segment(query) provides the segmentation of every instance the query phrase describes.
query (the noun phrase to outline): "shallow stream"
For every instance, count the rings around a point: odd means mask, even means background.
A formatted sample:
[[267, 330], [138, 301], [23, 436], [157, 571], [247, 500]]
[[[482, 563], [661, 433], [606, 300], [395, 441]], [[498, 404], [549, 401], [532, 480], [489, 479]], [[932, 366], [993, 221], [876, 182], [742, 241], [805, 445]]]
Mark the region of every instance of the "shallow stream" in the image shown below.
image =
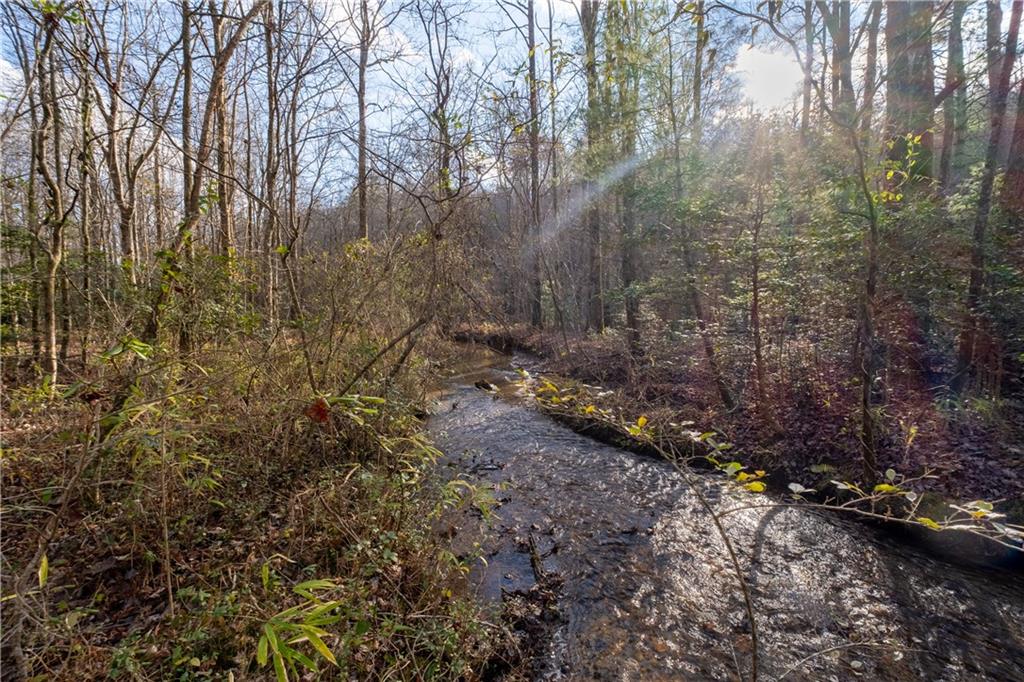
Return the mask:
[[[499, 601], [503, 591], [527, 590], [535, 580], [528, 547], [531, 535], [547, 569], [563, 578], [558, 607], [561, 617], [547, 643], [540, 679], [584, 680], [712, 680], [749, 679], [751, 637], [742, 599], [723, 544], [692, 489], [669, 464], [604, 445], [576, 433], [539, 412], [516, 387], [513, 360], [492, 358], [453, 380], [438, 398], [428, 427], [443, 453], [446, 473], [492, 489], [497, 502], [492, 521], [460, 524], [455, 543], [482, 542], [484, 559], [472, 575], [481, 599]], [[957, 566], [899, 542], [875, 528], [811, 510], [773, 507], [745, 509], [723, 517], [753, 593], [762, 680], [1024, 680], [1024, 582], [1019, 575]], [[739, 491], [713, 474], [694, 474], [693, 479], [717, 510], [771, 499]], [[473, 386], [481, 379], [500, 387], [494, 394]]]

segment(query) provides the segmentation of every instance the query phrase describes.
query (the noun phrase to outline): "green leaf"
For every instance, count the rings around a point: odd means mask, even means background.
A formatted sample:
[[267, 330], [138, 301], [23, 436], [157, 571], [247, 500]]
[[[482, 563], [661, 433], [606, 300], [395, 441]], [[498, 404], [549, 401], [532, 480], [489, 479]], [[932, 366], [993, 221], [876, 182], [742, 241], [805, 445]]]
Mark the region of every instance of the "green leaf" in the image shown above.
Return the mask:
[[919, 523], [935, 531], [941, 531], [941, 526], [936, 522], [930, 518], [926, 517], [917, 517], [916, 520]]
[[334, 655], [322, 640], [318, 634], [304, 627], [303, 629], [309, 641], [321, 656], [335, 665], [338, 665]]
[[67, 389], [61, 393], [61, 398], [66, 399], [70, 398], [74, 396], [81, 391], [81, 390], [86, 384], [81, 381], [76, 381]]
[[896, 486], [890, 484], [884, 483], [875, 485], [872, 492], [877, 493], [897, 493], [901, 490]]
[[111, 359], [124, 352], [125, 349], [123, 343], [119, 342], [109, 349], [100, 355], [101, 358], [107, 360]]
[[727, 475], [732, 476], [744, 468], [742, 464], [734, 461], [727, 464], [723, 469]]
[[260, 666], [265, 666], [268, 661], [268, 639], [266, 635], [262, 635], [259, 640], [257, 648], [257, 661]]
[[314, 609], [304, 618], [304, 622], [311, 625], [325, 625], [332, 624], [339, 621], [341, 616], [333, 615], [330, 612], [334, 610], [340, 605], [341, 601], [329, 601], [322, 604]]
[[280, 654], [280, 644], [278, 640], [277, 634], [273, 628], [269, 623], [266, 623], [262, 626], [270, 647], [276, 654]]
[[332, 581], [324, 579], [315, 579], [302, 582], [293, 587], [293, 591], [298, 594], [309, 598], [313, 598], [312, 591], [320, 589], [330, 589], [336, 587]]
[[285, 665], [284, 660], [281, 654], [275, 653], [273, 657], [273, 662], [278, 682], [288, 682], [288, 677]]
[[311, 671], [318, 672], [318, 667], [315, 661], [298, 651], [293, 651], [291, 655], [294, 659], [300, 662], [304, 666]]
[[135, 338], [131, 338], [125, 341], [125, 347], [142, 359], [147, 359], [152, 351], [152, 346]]

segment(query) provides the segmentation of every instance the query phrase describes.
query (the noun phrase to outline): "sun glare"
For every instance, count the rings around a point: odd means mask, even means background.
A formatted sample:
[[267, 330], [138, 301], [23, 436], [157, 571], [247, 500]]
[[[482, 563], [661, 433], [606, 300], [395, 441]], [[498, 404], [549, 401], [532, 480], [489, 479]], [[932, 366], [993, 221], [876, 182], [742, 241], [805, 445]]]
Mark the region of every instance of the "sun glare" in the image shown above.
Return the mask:
[[803, 77], [801, 68], [791, 56], [781, 52], [770, 52], [758, 47], [748, 47], [739, 52], [735, 65], [735, 71], [741, 82], [744, 98], [752, 102], [755, 107], [762, 110], [776, 109], [790, 103]]

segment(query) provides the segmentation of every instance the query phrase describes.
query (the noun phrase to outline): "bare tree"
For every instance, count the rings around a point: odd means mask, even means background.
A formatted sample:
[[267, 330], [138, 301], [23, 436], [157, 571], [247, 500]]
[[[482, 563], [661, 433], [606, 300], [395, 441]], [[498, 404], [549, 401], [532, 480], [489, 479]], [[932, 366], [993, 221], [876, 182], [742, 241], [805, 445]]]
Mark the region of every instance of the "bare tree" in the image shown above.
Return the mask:
[[584, 68], [587, 98], [585, 119], [587, 147], [585, 186], [584, 190], [587, 200], [585, 219], [587, 230], [589, 301], [588, 327], [601, 334], [605, 327], [602, 261], [602, 235], [600, 207], [596, 197], [596, 177], [600, 169], [601, 119], [602, 98], [599, 89], [597, 61], [597, 27], [599, 19], [599, 3], [595, 0], [583, 0], [580, 10], [580, 17], [584, 46]]
[[[133, 286], [137, 285], [140, 254], [135, 218], [138, 202], [137, 192], [139, 177], [161, 138], [146, 121], [144, 103], [151, 99], [163, 65], [177, 47], [176, 42], [155, 55], [152, 61], [139, 68], [144, 63], [131, 57], [154, 30], [154, 14], [143, 12], [137, 25], [117, 24], [115, 36], [108, 35], [109, 24], [101, 18], [116, 9], [108, 2], [104, 8], [92, 8], [86, 23], [98, 57], [96, 65], [97, 107], [105, 124], [105, 134], [102, 138], [104, 159], [119, 217], [118, 223], [123, 271], [128, 283]], [[158, 112], [155, 124], [161, 129], [168, 120], [179, 82], [176, 77], [163, 112]], [[118, 13], [130, 11], [125, 7], [116, 7]], [[129, 93], [130, 88], [138, 91]]]

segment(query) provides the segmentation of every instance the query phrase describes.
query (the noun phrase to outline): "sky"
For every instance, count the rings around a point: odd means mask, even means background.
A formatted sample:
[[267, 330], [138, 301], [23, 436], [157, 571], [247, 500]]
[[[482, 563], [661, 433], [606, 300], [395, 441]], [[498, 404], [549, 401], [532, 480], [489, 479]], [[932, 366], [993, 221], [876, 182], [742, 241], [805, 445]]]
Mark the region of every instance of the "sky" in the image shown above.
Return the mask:
[[[742, 85], [744, 97], [761, 111], [787, 106], [802, 77], [799, 67], [791, 56], [781, 51], [769, 51], [761, 47], [741, 48], [733, 68]], [[498, 41], [489, 28], [499, 24], [504, 17], [490, 3], [482, 3], [470, 15], [467, 45], [458, 49], [463, 60], [477, 59], [486, 60], [495, 53]], [[575, 5], [579, 0], [555, 0], [553, 5], [557, 34], [566, 44], [574, 42], [577, 17]], [[20, 69], [6, 58], [10, 55], [0, 55], [0, 91], [9, 96], [15, 92], [21, 79]], [[546, 30], [547, 10], [546, 3], [542, 0], [538, 4], [538, 21]]]
[[770, 51], [760, 47], [744, 47], [739, 49], [734, 68], [734, 72], [741, 84], [744, 99], [749, 100], [757, 110], [767, 111], [788, 106], [792, 101], [803, 80], [803, 74], [801, 68], [790, 54], [779, 51]]

